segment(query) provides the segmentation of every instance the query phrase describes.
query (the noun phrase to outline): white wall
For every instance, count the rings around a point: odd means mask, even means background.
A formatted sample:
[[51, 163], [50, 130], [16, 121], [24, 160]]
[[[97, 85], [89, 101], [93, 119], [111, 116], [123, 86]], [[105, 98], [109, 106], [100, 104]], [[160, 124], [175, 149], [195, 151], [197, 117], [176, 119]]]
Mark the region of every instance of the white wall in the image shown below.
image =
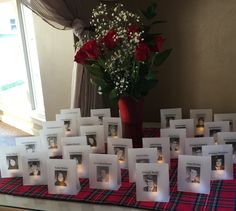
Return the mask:
[[70, 107], [72, 67], [73, 67], [74, 51], [73, 35], [72, 30], [64, 31], [56, 29], [51, 26], [45, 22], [40, 18], [34, 14], [34, 19], [36, 39], [38, 51], [40, 69], [41, 73], [42, 86], [44, 98], [45, 109], [46, 115], [46, 120], [55, 120], [55, 114], [59, 112], [60, 109]]

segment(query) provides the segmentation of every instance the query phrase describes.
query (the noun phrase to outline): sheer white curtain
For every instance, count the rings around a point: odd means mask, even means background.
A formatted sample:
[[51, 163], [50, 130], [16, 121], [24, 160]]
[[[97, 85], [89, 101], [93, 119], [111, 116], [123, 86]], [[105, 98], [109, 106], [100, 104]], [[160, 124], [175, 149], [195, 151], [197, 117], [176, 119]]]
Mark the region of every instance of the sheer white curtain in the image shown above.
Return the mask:
[[[99, 1], [95, 0], [20, 0], [22, 4], [26, 6], [39, 16], [45, 21], [52, 26], [60, 30], [73, 29], [74, 35], [81, 39], [85, 33], [88, 33], [89, 27], [89, 21], [91, 14], [93, 8], [97, 5]], [[72, 75], [71, 98], [71, 107], [80, 107], [83, 116], [88, 116], [91, 108], [98, 107], [101, 102], [97, 96], [95, 87], [90, 83], [90, 77], [87, 71], [80, 65], [74, 62], [74, 66]]]

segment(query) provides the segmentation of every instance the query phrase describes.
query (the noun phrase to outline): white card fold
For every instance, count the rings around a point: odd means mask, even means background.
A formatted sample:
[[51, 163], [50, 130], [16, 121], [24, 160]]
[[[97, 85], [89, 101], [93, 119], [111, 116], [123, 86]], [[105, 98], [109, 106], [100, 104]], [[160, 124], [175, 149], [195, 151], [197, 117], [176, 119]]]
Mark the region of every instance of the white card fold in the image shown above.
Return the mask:
[[129, 178], [129, 182], [135, 182], [136, 180], [136, 163], [156, 163], [157, 159], [157, 149], [155, 148], [129, 148], [128, 151], [128, 160]]
[[194, 128], [194, 120], [192, 119], [181, 119], [177, 120], [170, 120], [170, 128], [175, 129], [186, 129], [186, 136], [189, 137], [194, 137], [195, 133]]
[[104, 129], [104, 133], [105, 143], [107, 142], [107, 138], [109, 137], [114, 138], [122, 138], [122, 127], [121, 120], [120, 118], [110, 117], [104, 117], [103, 120]]
[[196, 138], [185, 138], [185, 154], [187, 155], [202, 156], [202, 146], [210, 145], [214, 145], [215, 144], [214, 139], [213, 137], [198, 137]]
[[101, 125], [103, 124], [103, 117], [111, 117], [111, 112], [110, 108], [106, 108], [102, 109], [91, 109], [90, 112], [91, 116], [95, 116], [98, 117]]
[[160, 131], [161, 137], [169, 137], [170, 139], [170, 157], [173, 158], [178, 158], [178, 155], [183, 154], [184, 154], [184, 140], [186, 137], [186, 129], [172, 129], [169, 128], [165, 129], [161, 129]]
[[167, 109], [160, 109], [161, 121], [161, 128], [169, 128], [170, 126], [170, 120], [181, 119], [182, 119], [182, 108], [171, 108]]
[[60, 194], [75, 195], [79, 192], [80, 188], [80, 184], [79, 179], [77, 175], [77, 171], [76, 162], [75, 160], [55, 159], [51, 159], [47, 161], [48, 177], [48, 192], [51, 194]]
[[43, 145], [41, 141], [41, 137], [39, 136], [30, 136], [28, 137], [19, 137], [15, 138], [16, 144], [16, 146], [21, 145], [23, 146], [23, 152], [26, 153], [31, 153], [40, 152], [44, 150], [45, 151], [46, 149], [44, 145]]
[[88, 178], [89, 176], [89, 155], [91, 152], [91, 147], [87, 145], [81, 145], [79, 146], [64, 146], [63, 151], [63, 159], [74, 159], [76, 162], [77, 169], [77, 173], [79, 178]]
[[155, 138], [153, 137], [149, 137], [147, 138], [143, 138], [143, 148], [156, 148], [157, 150], [157, 163], [165, 163], [170, 164], [170, 138], [168, 137]]
[[132, 143], [132, 139], [122, 138], [108, 138], [107, 146], [108, 148], [108, 154], [114, 154], [118, 156], [119, 163], [121, 168], [128, 168], [128, 148], [132, 148], [133, 147]]
[[121, 182], [121, 172], [119, 164], [117, 155], [103, 154], [90, 154], [89, 163], [89, 184], [90, 188], [101, 189], [117, 190], [120, 188]]
[[143, 201], [164, 202], [168, 202], [170, 197], [169, 194], [169, 168], [168, 164], [164, 163], [163, 164], [143, 163], [137, 163], [136, 166], [136, 197], [137, 201]]
[[77, 136], [73, 137], [62, 137], [61, 139], [61, 143], [62, 149], [64, 146], [81, 145], [87, 145], [87, 141], [86, 136]]
[[56, 120], [59, 121], [63, 122], [64, 126], [65, 134], [65, 136], [75, 136], [79, 135], [78, 132], [77, 122], [78, 120], [77, 114], [56, 114]]
[[233, 164], [232, 149], [232, 145], [230, 144], [226, 144], [228, 145], [221, 145], [203, 146], [202, 148], [203, 150], [202, 151], [204, 156], [209, 156], [211, 160], [211, 179], [214, 180], [228, 180], [233, 179]]
[[103, 153], [105, 152], [104, 137], [104, 127], [101, 125], [97, 125], [95, 126], [81, 126], [80, 128], [80, 132], [82, 136], [86, 136], [88, 146], [89, 145], [90, 145], [93, 153]]
[[96, 125], [100, 125], [100, 121], [98, 117], [94, 116], [92, 117], [80, 117], [78, 118], [78, 122], [79, 126], [83, 126]]
[[42, 123], [42, 128], [43, 130], [52, 129], [57, 129], [64, 128], [64, 125], [62, 121], [47, 121]]
[[74, 114], [78, 116], [76, 117], [81, 117], [81, 109], [79, 108], [72, 108], [68, 109], [61, 109], [60, 112], [62, 114], [73, 114], [74, 116]]
[[229, 131], [231, 132], [236, 131], [236, 113], [227, 113], [223, 114], [214, 114], [214, 120], [215, 122], [220, 121], [228, 121], [230, 126], [230, 130]]
[[210, 157], [206, 156], [199, 156], [183, 155], [179, 155], [178, 164], [177, 188], [178, 191], [191, 192], [196, 193], [209, 194], [210, 192], [210, 184], [211, 172], [210, 168], [211, 164]]

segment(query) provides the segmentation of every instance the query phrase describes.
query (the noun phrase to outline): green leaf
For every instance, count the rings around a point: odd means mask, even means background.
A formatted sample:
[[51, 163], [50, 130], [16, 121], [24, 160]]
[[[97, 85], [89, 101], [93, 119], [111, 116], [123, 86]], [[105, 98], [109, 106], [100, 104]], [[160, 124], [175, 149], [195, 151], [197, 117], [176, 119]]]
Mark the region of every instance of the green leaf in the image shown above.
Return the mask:
[[170, 54], [172, 50], [173, 49], [168, 49], [164, 51], [156, 54], [155, 58], [154, 63], [156, 66], [160, 66], [168, 57]]
[[90, 73], [92, 75], [99, 78], [103, 78], [104, 76], [104, 74], [100, 67], [100, 66], [94, 64], [90, 66], [86, 66], [87, 69]]
[[112, 105], [115, 105], [117, 102], [119, 98], [117, 94], [117, 93], [116, 89], [114, 89], [110, 92], [109, 97], [111, 101]]
[[150, 80], [156, 80], [156, 76], [155, 72], [149, 72], [149, 74], [145, 76], [145, 79]]
[[157, 6], [156, 2], [151, 2], [153, 3], [149, 6], [148, 6], [146, 10], [141, 10], [142, 15], [143, 14], [146, 19], [150, 20], [156, 16], [156, 10]]

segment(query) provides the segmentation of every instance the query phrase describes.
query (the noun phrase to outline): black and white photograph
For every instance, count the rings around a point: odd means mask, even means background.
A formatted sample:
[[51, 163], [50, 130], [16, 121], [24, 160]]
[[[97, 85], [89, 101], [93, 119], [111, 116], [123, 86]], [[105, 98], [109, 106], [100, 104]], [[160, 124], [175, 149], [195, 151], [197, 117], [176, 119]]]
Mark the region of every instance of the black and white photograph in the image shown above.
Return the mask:
[[170, 127], [170, 120], [175, 120], [175, 115], [171, 116], [170, 115], [166, 115], [165, 118], [166, 122], [166, 126], [167, 128]]
[[194, 155], [198, 156], [202, 155], [202, 147], [200, 146], [195, 146], [197, 147], [192, 147], [192, 155]]
[[67, 186], [66, 179], [67, 181], [67, 171], [59, 170], [55, 170], [55, 186]]
[[25, 147], [27, 153], [34, 153], [35, 152], [35, 148], [36, 148], [35, 144], [26, 144]]
[[97, 116], [99, 120], [99, 122], [102, 126], [103, 122], [103, 119], [104, 115], [99, 115]]
[[150, 160], [149, 159], [145, 159], [141, 158], [142, 159], [136, 159], [136, 163], [149, 163]]
[[185, 181], [188, 183], [200, 183], [200, 167], [192, 166], [186, 166], [186, 177]]
[[64, 124], [66, 132], [67, 131], [71, 131], [71, 120], [64, 120]]
[[162, 147], [161, 146], [157, 146], [159, 147], [156, 147], [157, 151], [157, 159], [158, 161], [162, 161], [163, 159], [162, 151]]
[[180, 138], [178, 137], [170, 137], [170, 149], [172, 152], [179, 151]]
[[204, 127], [204, 124], [205, 118], [202, 116], [198, 117], [197, 116], [197, 121], [196, 128], [203, 127]]
[[55, 135], [56, 136], [52, 135], [48, 135], [50, 136], [47, 136], [48, 148], [49, 149], [57, 149], [58, 148], [57, 141], [57, 136]]
[[40, 166], [40, 161], [28, 161], [29, 175], [30, 176], [39, 176], [41, 175]]
[[97, 182], [109, 182], [109, 166], [97, 166]]
[[221, 128], [209, 128], [209, 131], [210, 137], [214, 136], [219, 132], [221, 132]]
[[236, 140], [234, 141], [225, 141], [225, 144], [232, 144], [233, 149], [233, 153], [235, 156], [236, 152]]
[[7, 166], [8, 164], [8, 170], [14, 170], [19, 169], [18, 158], [18, 156], [6, 156]]
[[108, 136], [111, 137], [118, 137], [118, 124], [114, 123], [109, 123], [108, 126]]
[[92, 147], [96, 147], [97, 145], [96, 137], [96, 133], [92, 134], [86, 134], [87, 142], [87, 144], [91, 146]]
[[78, 154], [80, 153], [70, 153], [70, 159], [74, 159], [75, 160], [77, 165], [81, 165], [82, 163], [82, 153]]
[[225, 168], [225, 159], [224, 155], [212, 155], [211, 158], [212, 165], [212, 169], [213, 171], [224, 170]]
[[116, 156], [117, 154], [118, 160], [123, 161], [125, 161], [125, 147], [114, 147], [114, 152]]
[[148, 174], [150, 175], [143, 175], [143, 180], [145, 184], [144, 188], [143, 186], [143, 191], [146, 192], [157, 192], [158, 189], [157, 184], [157, 179], [158, 175], [152, 175]]

